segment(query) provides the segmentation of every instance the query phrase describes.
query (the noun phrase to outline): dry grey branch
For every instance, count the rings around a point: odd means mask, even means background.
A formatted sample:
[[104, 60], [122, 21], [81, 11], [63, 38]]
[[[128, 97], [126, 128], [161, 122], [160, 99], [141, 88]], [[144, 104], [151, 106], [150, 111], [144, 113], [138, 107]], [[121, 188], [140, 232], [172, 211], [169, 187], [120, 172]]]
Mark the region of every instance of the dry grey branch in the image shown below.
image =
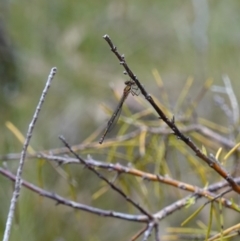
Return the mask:
[[145, 241], [147, 241], [150, 236], [155, 225], [155, 224], [154, 220], [152, 223], [151, 221], [148, 225], [148, 227], [144, 233], [144, 236], [142, 240]]
[[[26, 181], [22, 180], [22, 185], [32, 191], [40, 195], [48, 198], [53, 200], [54, 201], [58, 204], [60, 204], [84, 211], [92, 213], [100, 216], [117, 218], [129, 221], [138, 222], [148, 222], [148, 217], [144, 215], [132, 215], [124, 213], [117, 212], [110, 210], [105, 210], [86, 205], [79, 203], [66, 199], [59, 195], [55, 193], [49, 192], [30, 183]], [[1, 168], [0, 169], [0, 173], [11, 180], [14, 181], [16, 180], [16, 176], [15, 176], [10, 172]]]
[[53, 79], [54, 75], [56, 74], [57, 68], [53, 67], [55, 68], [52, 68], [47, 80], [46, 84], [41, 96], [38, 104], [27, 132], [26, 137], [21, 154], [21, 156], [17, 172], [14, 191], [13, 194], [10, 205], [8, 216], [6, 223], [6, 227], [5, 228], [3, 241], [7, 241], [9, 240], [12, 223], [15, 210], [15, 208], [18, 198], [20, 194], [21, 184], [21, 177], [24, 165], [25, 158], [27, 150], [30, 140], [32, 136], [33, 130], [43, 103], [45, 99], [45, 97]]

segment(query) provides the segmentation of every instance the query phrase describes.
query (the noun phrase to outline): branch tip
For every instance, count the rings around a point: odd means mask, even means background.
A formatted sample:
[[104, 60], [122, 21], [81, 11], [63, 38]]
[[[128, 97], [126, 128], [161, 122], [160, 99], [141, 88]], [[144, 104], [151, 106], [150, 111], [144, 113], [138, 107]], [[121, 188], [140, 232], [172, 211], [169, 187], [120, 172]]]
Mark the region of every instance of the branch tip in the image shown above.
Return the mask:
[[103, 37], [105, 39], [109, 39], [109, 37], [106, 33]]

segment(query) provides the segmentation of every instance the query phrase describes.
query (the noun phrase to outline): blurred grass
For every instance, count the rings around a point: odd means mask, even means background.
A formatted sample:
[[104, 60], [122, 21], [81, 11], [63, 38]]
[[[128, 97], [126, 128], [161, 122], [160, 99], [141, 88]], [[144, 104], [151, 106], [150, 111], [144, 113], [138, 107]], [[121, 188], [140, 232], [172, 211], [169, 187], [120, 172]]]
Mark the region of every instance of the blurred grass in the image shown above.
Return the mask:
[[[57, 66], [58, 71], [44, 105], [34, 132], [32, 143], [35, 150], [53, 148], [62, 144], [56, 139], [59, 134], [64, 134], [71, 143], [79, 143], [97, 127], [103, 124], [107, 117], [101, 110], [99, 103], [112, 101], [113, 97], [109, 86], [110, 82], [121, 86], [126, 78], [122, 73], [123, 69], [115, 58], [102, 38], [103, 34], [109, 34], [121, 53], [125, 54], [127, 62], [149, 91], [157, 97], [159, 96], [152, 73], [153, 67], [159, 71], [170, 99], [170, 103], [174, 105], [179, 95], [179, 91], [184, 85], [189, 75], [194, 77], [193, 88], [189, 95], [190, 99], [195, 97], [195, 92], [199, 90], [209, 77], [213, 78], [215, 83], [222, 84], [221, 75], [225, 73], [229, 75], [234, 89], [239, 89], [240, 39], [239, 16], [240, 4], [239, 0], [227, 1], [201, 1], [206, 4], [208, 10], [204, 11], [204, 5], [197, 10], [193, 5], [200, 1], [179, 0], [151, 1], [68, 1], [64, 0], [52, 1], [41, 0], [30, 1], [22, 0], [21, 2], [13, 1], [7, 5], [6, 11], [0, 11], [4, 18], [6, 27], [17, 57], [20, 74], [19, 78], [22, 83], [18, 93], [11, 98], [11, 114], [3, 121], [11, 121], [24, 133], [25, 133], [50, 70], [52, 66]], [[80, 213], [81, 218], [76, 221], [72, 210], [61, 207], [54, 208], [53, 203], [48, 201], [39, 202], [39, 198], [34, 194], [24, 195], [20, 203], [20, 209], [26, 204], [24, 211], [21, 215], [19, 227], [15, 228], [12, 237], [14, 241], [22, 233], [20, 240], [60, 240], [112, 240], [117, 228], [113, 226], [109, 232], [107, 226], [114, 223], [123, 225], [132, 234], [131, 225], [126, 225], [116, 220], [109, 222], [93, 215]], [[211, 120], [219, 122], [222, 113], [213, 103], [212, 95], [208, 94], [197, 109], [200, 115], [206, 116]], [[0, 148], [2, 153], [15, 152], [20, 152], [21, 146], [2, 123], [1, 132], [5, 135]], [[48, 224], [42, 229], [46, 218], [50, 224], [55, 225], [54, 229]], [[206, 25], [195, 25], [198, 16], [201, 24], [206, 20]], [[117, 199], [113, 199], [110, 206], [113, 207]], [[2, 233], [4, 221], [4, 214], [0, 231]], [[72, 230], [71, 222], [76, 225]], [[6, 198], [10, 200], [10, 191]], [[85, 222], [81, 222], [83, 215]], [[89, 178], [85, 176], [82, 181]], [[240, 97], [237, 91], [236, 96]]]

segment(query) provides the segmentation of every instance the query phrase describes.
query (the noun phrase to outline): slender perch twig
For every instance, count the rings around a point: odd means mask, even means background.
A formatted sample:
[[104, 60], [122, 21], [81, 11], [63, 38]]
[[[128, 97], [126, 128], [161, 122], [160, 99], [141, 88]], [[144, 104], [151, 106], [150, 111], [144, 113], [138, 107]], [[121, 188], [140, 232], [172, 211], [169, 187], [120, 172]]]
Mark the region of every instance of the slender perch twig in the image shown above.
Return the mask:
[[121, 65], [125, 68], [125, 73], [129, 75], [129, 76], [136, 84], [140, 90], [143, 95], [155, 110], [158, 114], [160, 119], [162, 119], [171, 129], [177, 137], [178, 139], [182, 140], [185, 144], [189, 146], [199, 158], [205, 162], [212, 168], [228, 182], [235, 192], [239, 193], [240, 195], [240, 186], [234, 181], [233, 177], [228, 174], [218, 163], [214, 161], [209, 157], [204, 154], [193, 142], [190, 138], [184, 135], [178, 128], [175, 123], [174, 116], [170, 121], [163, 112], [155, 102], [151, 96], [145, 89], [137, 77], [131, 70], [127, 64], [123, 55], [120, 55], [117, 49], [117, 48], [112, 42], [109, 36], [104, 34], [103, 38], [106, 40], [110, 47], [112, 52], [114, 53], [119, 60]]

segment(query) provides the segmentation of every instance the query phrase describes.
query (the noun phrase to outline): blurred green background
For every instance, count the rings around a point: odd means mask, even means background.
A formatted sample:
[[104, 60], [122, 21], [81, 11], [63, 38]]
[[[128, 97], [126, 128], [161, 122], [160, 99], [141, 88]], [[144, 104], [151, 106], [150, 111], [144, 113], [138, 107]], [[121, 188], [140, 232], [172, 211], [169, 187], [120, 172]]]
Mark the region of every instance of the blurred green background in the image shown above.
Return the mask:
[[[207, 78], [213, 78], [215, 84], [222, 84], [222, 74], [228, 74], [235, 90], [239, 90], [240, 42], [240, 4], [239, 0], [225, 1], [188, 0], [138, 1], [101, 1], [41, 0], [23, 1], [0, 1], [0, 50], [1, 114], [1, 153], [12, 153], [20, 152], [22, 146], [5, 126], [5, 121], [11, 121], [25, 134], [51, 68], [56, 66], [58, 71], [55, 77], [35, 128], [31, 144], [35, 150], [49, 149], [62, 146], [58, 139], [58, 135], [62, 134], [73, 144], [79, 143], [98, 127], [105, 123], [107, 116], [100, 107], [100, 103], [105, 103], [112, 108], [116, 105], [108, 83], [112, 83], [121, 89], [127, 77], [122, 74], [123, 69], [101, 36], [108, 33], [122, 54], [124, 53], [127, 61], [149, 92], [159, 96], [151, 70], [158, 69], [173, 105], [188, 76], [194, 76], [194, 87], [188, 98], [194, 97]], [[19, 205], [19, 222], [14, 226], [12, 240], [113, 240], [128, 239], [140, 225], [98, 217], [80, 212], [76, 213], [69, 208], [54, 206], [52, 201], [40, 200], [38, 196], [25, 190]], [[0, 234], [3, 232], [11, 193], [11, 183], [0, 176], [1, 184], [0, 190], [1, 206]], [[219, 112], [210, 93], [199, 107], [199, 113], [211, 120], [219, 122]], [[93, 190], [89, 191], [86, 181], [88, 177], [83, 171], [81, 175], [81, 189], [78, 201], [88, 204], [95, 204], [91, 199]], [[117, 194], [107, 204], [108, 194], [98, 204], [108, 209], [120, 206]], [[35, 177], [37, 170], [31, 166], [26, 167], [25, 178], [39, 184]], [[48, 185], [49, 190], [62, 192], [61, 182]], [[66, 190], [61, 193], [68, 195]], [[53, 175], [48, 171], [48, 175]]]

